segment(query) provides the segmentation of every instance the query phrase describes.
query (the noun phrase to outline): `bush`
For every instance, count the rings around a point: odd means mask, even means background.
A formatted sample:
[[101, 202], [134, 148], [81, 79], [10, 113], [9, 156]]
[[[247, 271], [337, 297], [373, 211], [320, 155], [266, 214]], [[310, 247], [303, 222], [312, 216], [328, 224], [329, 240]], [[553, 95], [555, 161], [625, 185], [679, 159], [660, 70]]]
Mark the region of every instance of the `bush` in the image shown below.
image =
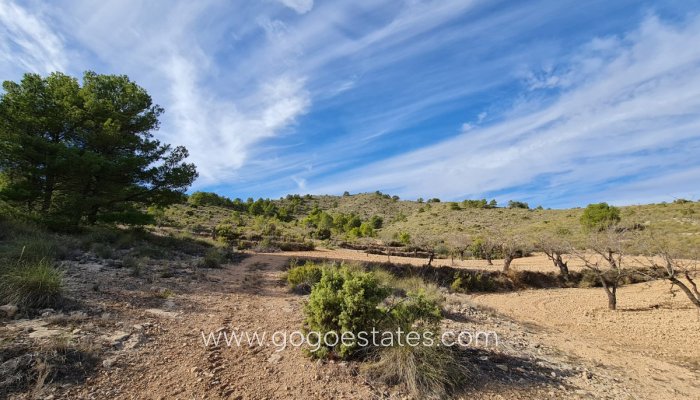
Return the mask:
[[122, 261], [122, 267], [130, 270], [130, 275], [136, 277], [141, 276], [142, 266], [140, 261], [134, 257], [130, 256], [125, 256]]
[[590, 230], [604, 230], [616, 224], [620, 221], [620, 211], [617, 207], [611, 206], [604, 202], [603, 203], [589, 204], [585, 209], [580, 218], [580, 222], [585, 229]]
[[509, 200], [507, 207], [511, 209], [516, 208], [525, 209], [529, 209], [529, 207], [528, 203], [519, 201]]
[[[339, 269], [323, 269], [320, 281], [313, 287], [308, 303], [305, 308], [305, 329], [311, 332], [316, 332], [323, 336], [330, 332], [334, 332], [339, 337], [344, 332], [351, 332], [356, 334], [362, 331], [367, 332], [372, 330], [384, 314], [378, 306], [389, 294], [389, 290], [379, 284], [378, 280], [372, 273], [353, 271], [344, 267]], [[332, 354], [345, 359], [351, 357], [358, 344], [354, 343], [348, 345], [339, 343], [333, 347], [320, 346], [318, 350], [312, 353], [316, 357], [322, 358]], [[320, 343], [309, 343], [314, 346]]]
[[91, 250], [94, 254], [103, 259], [111, 259], [113, 255], [113, 250], [109, 245], [102, 243], [95, 243], [91, 246]]
[[405, 245], [410, 245], [411, 241], [411, 237], [409, 233], [405, 232], [401, 232], [398, 236], [398, 238], [399, 242]]
[[311, 292], [312, 287], [320, 281], [322, 276], [322, 272], [325, 267], [324, 265], [315, 264], [311, 262], [306, 262], [304, 265], [294, 266], [287, 271], [286, 279], [291, 288], [296, 292], [305, 294]]
[[459, 293], [482, 292], [491, 292], [496, 290], [500, 286], [489, 273], [480, 272], [472, 273], [466, 272], [464, 273], [457, 273], [453, 281], [450, 286], [451, 291]]
[[370, 365], [367, 370], [370, 377], [390, 385], [399, 385], [414, 398], [445, 398], [463, 384], [469, 372], [461, 363], [454, 350], [449, 347], [418, 345], [420, 346], [395, 346], [384, 348], [379, 354], [378, 360]]
[[28, 308], [38, 308], [51, 307], [58, 303], [61, 297], [63, 285], [63, 274], [54, 267], [50, 260], [30, 261], [20, 260], [0, 276], [0, 296], [4, 303], [9, 303]]
[[221, 268], [224, 258], [220, 251], [216, 247], [208, 250], [203, 258], [199, 263], [198, 266], [202, 268], [213, 268], [211, 269]]

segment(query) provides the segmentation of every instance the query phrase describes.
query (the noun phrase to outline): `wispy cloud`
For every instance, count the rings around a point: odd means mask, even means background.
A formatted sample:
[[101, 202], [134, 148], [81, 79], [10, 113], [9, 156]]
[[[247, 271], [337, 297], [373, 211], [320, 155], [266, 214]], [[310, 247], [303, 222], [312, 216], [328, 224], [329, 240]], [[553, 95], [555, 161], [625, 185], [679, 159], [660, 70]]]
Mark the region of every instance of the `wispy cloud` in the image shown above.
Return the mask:
[[63, 41], [60, 37], [46, 27], [46, 22], [42, 16], [29, 13], [23, 8], [7, 0], [0, 0], [0, 61], [10, 64], [5, 69], [17, 68], [32, 72], [47, 74], [51, 72], [64, 70], [67, 63]]
[[338, 192], [382, 189], [404, 196], [438, 196], [448, 198], [490, 195], [519, 198], [555, 205], [591, 197], [622, 201], [638, 191], [643, 198], [653, 198], [641, 181], [673, 182], [658, 188], [672, 196], [699, 163], [687, 151], [697, 146], [700, 82], [698, 18], [689, 13], [690, 6], [659, 2], [651, 13], [631, 0], [586, 3], [538, 0], [505, 5], [491, 1], [381, 0], [377, 2], [289, 0], [232, 3], [209, 0], [197, 2], [87, 1], [22, 3], [0, 0], [0, 71], [15, 80], [23, 69], [45, 73], [55, 69], [78, 75], [87, 68], [104, 73], [125, 73], [145, 87], [166, 110], [158, 136], [169, 143], [186, 145], [201, 173], [196, 188], [214, 188], [230, 195], [276, 195], [291, 191]]
[[[700, 160], [683, 149], [700, 144], [700, 48], [692, 44], [700, 42], [700, 18], [693, 17], [679, 27], [667, 24], [652, 16], [646, 19], [638, 29], [618, 37], [597, 39], [574, 51], [568, 60], [563, 60], [568, 83], [551, 104], [536, 101], [523, 108], [528, 113], [514, 113], [487, 127], [470, 129], [449, 140], [333, 177], [326, 183], [312, 186], [318, 192], [338, 192], [342, 190], [370, 190], [374, 188], [392, 188], [401, 195], [412, 196], [435, 194], [451, 198], [482, 195], [495, 192], [516, 193], [521, 185], [535, 182], [565, 202], [567, 192], [593, 194], [600, 199], [623, 199], [622, 193], [644, 185], [629, 185], [623, 180], [638, 176], [651, 179], [657, 184], [658, 197], [672, 196], [679, 190], [678, 179], [685, 178], [686, 187], [692, 187], [700, 177], [697, 173]], [[671, 186], [663, 185], [666, 176], [675, 178]], [[620, 185], [604, 185], [615, 180], [622, 180]], [[522, 197], [532, 196], [521, 192]]]

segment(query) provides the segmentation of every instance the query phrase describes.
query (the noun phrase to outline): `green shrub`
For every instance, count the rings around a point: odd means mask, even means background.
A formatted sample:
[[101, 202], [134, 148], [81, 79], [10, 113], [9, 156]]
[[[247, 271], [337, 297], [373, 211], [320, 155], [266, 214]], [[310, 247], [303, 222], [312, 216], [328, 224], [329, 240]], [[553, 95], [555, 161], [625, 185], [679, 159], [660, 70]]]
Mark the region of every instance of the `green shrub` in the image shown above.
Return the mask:
[[466, 272], [468, 273], [460, 273], [456, 274], [454, 279], [450, 286], [451, 291], [459, 293], [482, 292], [490, 292], [495, 291], [500, 286], [489, 273], [480, 272], [472, 273]]
[[[369, 332], [375, 327], [385, 313], [377, 306], [391, 293], [387, 288], [380, 285], [376, 277], [372, 273], [353, 271], [344, 267], [339, 269], [324, 269], [320, 280], [312, 289], [309, 301], [305, 308], [305, 327], [307, 331], [319, 333], [322, 337], [329, 332], [333, 332], [339, 337], [344, 332], [352, 332], [356, 334], [362, 331]], [[311, 354], [320, 358], [333, 354], [341, 358], [350, 358], [357, 347], [356, 342], [349, 345], [339, 343], [333, 347], [320, 346], [318, 350]], [[313, 347], [319, 343], [310, 343]]]
[[411, 237], [409, 233], [407, 232], [401, 232], [398, 236], [398, 238], [399, 242], [405, 245], [410, 245], [411, 241]]
[[307, 262], [303, 265], [293, 267], [288, 270], [286, 275], [286, 279], [289, 285], [295, 292], [306, 293], [310, 293], [313, 286], [321, 280], [322, 272], [325, 267], [324, 265], [316, 264], [311, 262]]
[[4, 303], [11, 303], [22, 307], [33, 308], [53, 307], [60, 301], [63, 285], [63, 274], [52, 265], [50, 260], [31, 261], [21, 260], [0, 275], [0, 296]]
[[222, 254], [217, 248], [212, 248], [207, 251], [202, 260], [198, 264], [199, 267], [204, 268], [213, 268], [211, 269], [221, 268], [224, 258]]
[[103, 259], [109, 259], [113, 257], [113, 249], [109, 245], [102, 243], [95, 243], [91, 246], [91, 250], [94, 254]]
[[142, 265], [140, 261], [136, 258], [131, 256], [125, 256], [122, 261], [122, 267], [130, 270], [130, 275], [136, 277], [140, 276], [142, 271]]
[[617, 207], [611, 206], [604, 202], [603, 203], [589, 204], [585, 209], [580, 218], [580, 222], [584, 229], [591, 230], [604, 230], [616, 224], [620, 221], [620, 211]]

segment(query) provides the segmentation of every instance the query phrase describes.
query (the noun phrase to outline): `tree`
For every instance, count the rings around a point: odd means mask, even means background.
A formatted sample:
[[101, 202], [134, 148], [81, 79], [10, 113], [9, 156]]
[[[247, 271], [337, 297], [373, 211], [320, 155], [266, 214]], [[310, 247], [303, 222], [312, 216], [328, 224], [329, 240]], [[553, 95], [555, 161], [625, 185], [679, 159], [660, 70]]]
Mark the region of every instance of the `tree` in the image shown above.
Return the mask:
[[501, 252], [504, 260], [503, 271], [505, 273], [509, 272], [511, 263], [514, 259], [523, 257], [529, 252], [529, 246], [521, 235], [516, 233], [503, 231], [492, 231], [490, 234], [492, 242], [494, 242], [497, 250]]
[[536, 248], [544, 253], [560, 271], [561, 276], [567, 278], [569, 274], [568, 263], [564, 261], [562, 256], [568, 252], [569, 245], [558, 236], [545, 234], [541, 234], [536, 244]]
[[591, 232], [588, 237], [587, 246], [589, 251], [572, 248], [570, 252], [583, 261], [585, 267], [594, 273], [600, 282], [608, 298], [608, 306], [610, 310], [616, 310], [617, 304], [617, 289], [622, 281], [627, 276], [628, 272], [623, 266], [623, 263], [626, 251], [625, 243], [626, 237], [626, 231], [622, 231], [610, 228], [604, 231]]
[[469, 246], [469, 250], [474, 257], [484, 259], [487, 261], [487, 265], [493, 265], [492, 259], [498, 251], [498, 244], [491, 235], [483, 235], [475, 238]]
[[[673, 244], [661, 238], [655, 237], [651, 235], [643, 243], [642, 247], [646, 250], [648, 263], [646, 264], [651, 267], [652, 273], [654, 278], [666, 279], [671, 282], [671, 287], [676, 286], [685, 294], [693, 305], [700, 308], [700, 292], [694, 280], [693, 274], [697, 278], [698, 266], [698, 258], [696, 253], [693, 258], [688, 260], [681, 258], [679, 250], [674, 249]], [[687, 282], [682, 282], [684, 277]]]
[[596, 230], [602, 231], [607, 229], [616, 224], [620, 221], [620, 212], [617, 207], [611, 206], [604, 202], [603, 203], [589, 204], [585, 209], [580, 219], [580, 222], [584, 228], [589, 231]]
[[165, 205], [182, 200], [185, 191], [197, 177], [195, 165], [183, 162], [189, 154], [184, 147], [172, 147], [153, 138], [153, 132], [158, 129], [162, 108], [154, 104], [147, 92], [124, 76], [104, 75], [86, 72], [81, 86], [76, 79], [60, 73], [54, 73], [45, 78], [35, 74], [25, 74], [20, 83], [7, 81], [3, 83], [4, 92], [0, 97], [0, 167], [8, 181], [0, 192], [0, 196], [43, 220], [61, 226], [75, 226], [81, 223], [95, 224], [98, 220], [131, 223], [146, 223], [149, 217], [143, 211], [145, 205]]

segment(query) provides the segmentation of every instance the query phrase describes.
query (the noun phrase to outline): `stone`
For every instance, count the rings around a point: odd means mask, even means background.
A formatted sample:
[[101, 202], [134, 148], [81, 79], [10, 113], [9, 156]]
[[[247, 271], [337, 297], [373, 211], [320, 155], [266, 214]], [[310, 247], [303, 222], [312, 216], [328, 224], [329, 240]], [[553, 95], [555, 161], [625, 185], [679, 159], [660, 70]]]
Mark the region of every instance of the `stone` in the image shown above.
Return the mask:
[[274, 353], [269, 357], [267, 361], [270, 363], [276, 364], [280, 362], [282, 358], [282, 356], [278, 353]]
[[1, 311], [9, 318], [13, 318], [16, 314], [18, 310], [18, 307], [12, 304], [5, 304], [7, 305], [0, 306], [0, 311]]
[[145, 339], [143, 335], [137, 333], [137, 334], [130, 335], [130, 336], [127, 341], [123, 343], [123, 348], [127, 350], [135, 349], [139, 347], [145, 343]]
[[102, 365], [104, 368], [109, 369], [113, 367], [116, 363], [117, 360], [116, 357], [112, 357], [104, 360], [103, 359]]
[[146, 309], [145, 312], [156, 316], [168, 318], [177, 318], [179, 314], [178, 312], [171, 311], [167, 311], [160, 309]]
[[31, 338], [36, 339], [48, 338], [58, 336], [64, 333], [64, 332], [65, 331], [48, 329], [44, 327], [37, 327], [37, 329], [27, 335]]
[[504, 364], [496, 364], [495, 367], [505, 372], [507, 372], [509, 369], [508, 365]]

